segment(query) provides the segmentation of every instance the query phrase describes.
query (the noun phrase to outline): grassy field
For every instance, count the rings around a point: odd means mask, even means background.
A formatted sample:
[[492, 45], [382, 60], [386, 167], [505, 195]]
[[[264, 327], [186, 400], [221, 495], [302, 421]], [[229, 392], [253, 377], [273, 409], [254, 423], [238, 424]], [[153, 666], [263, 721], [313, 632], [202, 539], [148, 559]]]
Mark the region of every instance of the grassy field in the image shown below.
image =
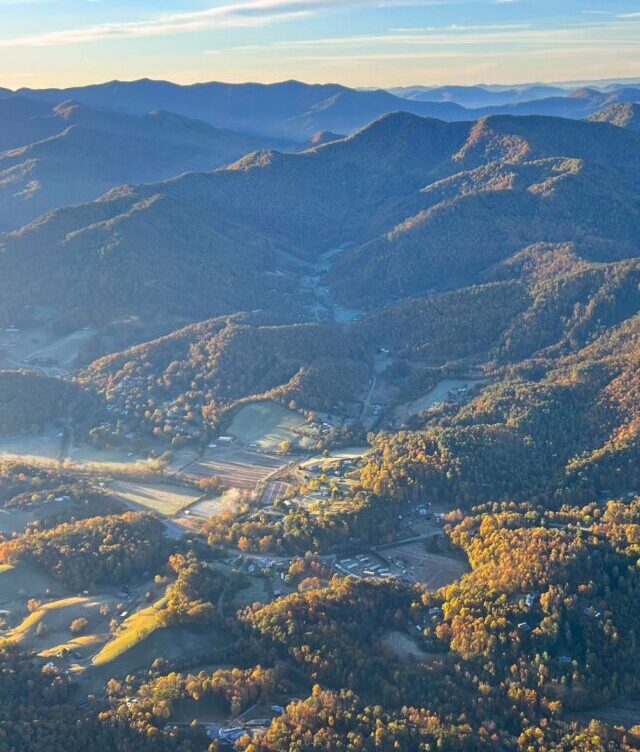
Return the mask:
[[61, 429], [53, 427], [49, 427], [37, 435], [27, 434], [20, 434], [0, 436], [0, 455], [6, 455], [24, 462], [32, 461], [36, 463], [44, 462], [49, 463], [58, 459], [62, 446], [62, 439], [59, 435]]
[[264, 578], [252, 577], [249, 579], [250, 583], [248, 587], [241, 590], [234, 594], [233, 600], [233, 604], [238, 607], [250, 605], [256, 602], [265, 603], [270, 599]]
[[[100, 606], [106, 603], [111, 607], [115, 604], [109, 599], [98, 599], [83, 597], [70, 597], [46, 603], [25, 617], [21, 623], [7, 633], [6, 637], [28, 649], [38, 649], [48, 652], [57, 652], [74, 638], [69, 629], [70, 622], [78, 618], [86, 618], [88, 623], [86, 628], [87, 636], [93, 636], [92, 642], [100, 639], [96, 634], [103, 634], [108, 631], [108, 617], [100, 614]], [[43, 635], [36, 634], [41, 624], [44, 631]]]
[[[121, 678], [137, 670], [149, 667], [156, 658], [164, 658], [170, 661], [195, 656], [226, 647], [230, 644], [230, 635], [209, 627], [198, 631], [184, 627], [155, 628], [140, 639], [127, 646], [120, 644], [121, 649], [116, 655], [112, 650], [107, 661], [101, 658], [97, 663], [95, 659], [84, 671], [81, 679], [86, 690], [103, 692], [106, 681], [111, 677]], [[104, 649], [97, 655], [102, 656]], [[105, 648], [112, 644], [108, 643]]]
[[75, 657], [83, 658], [86, 657], [96, 650], [99, 645], [106, 639], [106, 635], [96, 634], [90, 634], [86, 635], [82, 635], [40, 651], [38, 655], [44, 658], [51, 658], [58, 657], [64, 651], [75, 653], [81, 655]]
[[32, 565], [21, 563], [14, 566], [6, 566], [0, 567], [0, 606], [5, 607], [9, 604], [19, 603], [24, 607], [27, 599], [48, 597], [67, 594], [64, 587], [54, 579], [48, 576]]
[[88, 328], [75, 331], [68, 335], [47, 344], [30, 352], [27, 358], [27, 362], [51, 361], [67, 368], [71, 367], [78, 356], [83, 346], [96, 334], [96, 330]]
[[146, 508], [166, 516], [172, 516], [194, 503], [202, 494], [195, 488], [173, 484], [155, 484], [133, 481], [118, 480], [111, 483], [110, 487], [117, 497], [130, 506]]
[[163, 597], [149, 606], [138, 611], [130, 616], [121, 624], [113, 638], [93, 657], [92, 664], [98, 666], [109, 663], [145, 639], [159, 627], [157, 615], [163, 608], [167, 599]]
[[383, 644], [393, 653], [399, 658], [409, 660], [418, 660], [426, 658], [426, 653], [419, 648], [414, 639], [402, 632], [396, 630], [386, 633], [382, 640]]
[[337, 461], [352, 460], [357, 460], [361, 458], [371, 451], [371, 447], [349, 447], [329, 452], [327, 456], [317, 456], [303, 462], [301, 466], [305, 469], [316, 470], [322, 468], [323, 464], [331, 465]]
[[229, 429], [228, 433], [247, 445], [255, 444], [264, 451], [276, 451], [282, 441], [295, 441], [297, 437], [295, 431], [306, 422], [304, 418], [297, 413], [270, 401], [264, 401], [245, 405], [238, 410]]

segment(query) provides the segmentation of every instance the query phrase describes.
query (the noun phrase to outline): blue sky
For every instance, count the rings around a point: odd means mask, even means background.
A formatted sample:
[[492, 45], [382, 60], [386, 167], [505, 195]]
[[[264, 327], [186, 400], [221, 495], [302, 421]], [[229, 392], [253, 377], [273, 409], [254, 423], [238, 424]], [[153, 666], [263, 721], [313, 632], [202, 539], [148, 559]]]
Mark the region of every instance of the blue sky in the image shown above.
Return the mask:
[[291, 78], [314, 82], [335, 81], [356, 86], [383, 86], [456, 83], [510, 83], [640, 76], [640, 0], [103, 0], [0, 0], [0, 86], [62, 86], [114, 79], [163, 78], [185, 83], [208, 80], [271, 82]]

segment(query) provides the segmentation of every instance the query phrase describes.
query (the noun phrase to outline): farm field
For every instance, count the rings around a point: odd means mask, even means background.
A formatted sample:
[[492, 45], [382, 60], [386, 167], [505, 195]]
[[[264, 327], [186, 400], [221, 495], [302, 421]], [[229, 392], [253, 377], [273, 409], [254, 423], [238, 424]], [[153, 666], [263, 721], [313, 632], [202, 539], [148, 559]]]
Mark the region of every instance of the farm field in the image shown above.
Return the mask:
[[61, 429], [51, 426], [37, 435], [29, 434], [19, 434], [0, 436], [0, 455], [5, 455], [26, 462], [32, 461], [39, 464], [51, 464], [57, 461], [61, 453], [63, 440], [60, 435]]
[[297, 413], [270, 401], [264, 401], [245, 405], [238, 410], [227, 433], [247, 445], [255, 444], [264, 451], [276, 451], [282, 441], [296, 442], [296, 430], [306, 423], [304, 418]]
[[273, 457], [237, 448], [228, 449], [208, 449], [202, 457], [184, 470], [184, 475], [197, 479], [212, 476], [219, 476], [227, 486], [253, 491], [258, 483], [283, 465], [283, 460], [277, 457]]
[[290, 484], [283, 481], [274, 480], [266, 482], [264, 488], [260, 501], [261, 506], [270, 506], [286, 495], [290, 488]]
[[300, 464], [302, 468], [310, 470], [318, 470], [326, 463], [330, 464], [337, 461], [352, 460], [357, 460], [361, 458], [371, 451], [371, 447], [349, 447], [336, 450], [330, 451], [327, 456], [322, 455], [313, 457]]
[[163, 484], [118, 480], [110, 483], [109, 487], [119, 499], [128, 505], [137, 508], [142, 507], [166, 516], [173, 516], [191, 505], [199, 499], [201, 494], [198, 489], [176, 484]]
[[177, 450], [172, 450], [171, 455], [165, 467], [165, 471], [169, 473], [177, 473], [187, 466], [194, 462], [198, 459], [199, 455], [196, 449], [190, 448], [184, 448]]

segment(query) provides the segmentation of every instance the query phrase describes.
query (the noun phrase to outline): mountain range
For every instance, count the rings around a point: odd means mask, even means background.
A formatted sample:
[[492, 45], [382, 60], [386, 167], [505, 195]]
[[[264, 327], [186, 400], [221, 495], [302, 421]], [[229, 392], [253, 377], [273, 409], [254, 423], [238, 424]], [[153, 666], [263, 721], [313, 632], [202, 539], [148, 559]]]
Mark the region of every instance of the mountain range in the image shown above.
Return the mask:
[[538, 114], [576, 118], [607, 118], [606, 113], [616, 113], [614, 124], [632, 123], [633, 115], [628, 112], [639, 98], [640, 89], [616, 84], [572, 90], [540, 85], [512, 88], [480, 87], [416, 87], [390, 92], [381, 90], [361, 91], [337, 85], [307, 85], [293, 80], [272, 85], [211, 83], [186, 86], [160, 81], [142, 80], [63, 89], [0, 91], [0, 231], [14, 230], [52, 209], [93, 200], [118, 185], [157, 182], [187, 172], [205, 172], [230, 163], [251, 152], [266, 148], [295, 153], [342, 138], [381, 116], [398, 111], [454, 122], [470, 122], [490, 114]]
[[[284, 121], [303, 139], [287, 141], [225, 129], [186, 114], [151, 108], [162, 103], [181, 109], [204, 102], [203, 91], [222, 96], [217, 84], [197, 90], [151, 82], [134, 83], [102, 86], [72, 92], [91, 102], [54, 100], [71, 92], [9, 94], [0, 100], [0, 217], [9, 231], [0, 235], [0, 322], [63, 331], [94, 330], [78, 361], [86, 366], [78, 383], [99, 401], [116, 395], [130, 416], [128, 432], [157, 430], [160, 411], [149, 424], [146, 403], [196, 403], [205, 410], [210, 428], [243, 401], [267, 397], [302, 408], [354, 410], [353, 403], [366, 387], [376, 349], [393, 350], [395, 362], [388, 376], [377, 374], [397, 399], [433, 378], [434, 369], [458, 368], [461, 363], [489, 369], [522, 368], [523, 359], [554, 361], [547, 369], [640, 311], [637, 298], [640, 233], [640, 139], [637, 103], [621, 101], [621, 90], [586, 90], [552, 100], [606, 105], [585, 119], [489, 113], [479, 118], [444, 120], [408, 112], [388, 112], [353, 130], [371, 103], [384, 110], [398, 99], [386, 92], [358, 92], [340, 87], [308, 87], [298, 83], [229, 89], [228, 124], [240, 128], [260, 101], [265, 108], [259, 131], [281, 132]], [[349, 122], [343, 130], [311, 129], [326, 124], [347, 103]], [[418, 102], [417, 106], [460, 107], [447, 102]], [[265, 106], [271, 97], [280, 98], [274, 111]]]
[[384, 114], [397, 111], [448, 120], [473, 120], [491, 113], [552, 115], [562, 117], [583, 118], [608, 105], [640, 99], [640, 87], [624, 83], [608, 88], [583, 87], [571, 89], [536, 85], [496, 91], [481, 87], [443, 87], [425, 90], [420, 87], [397, 90], [357, 90], [336, 84], [312, 85], [296, 81], [287, 81], [274, 84], [229, 84], [214, 82], [182, 86], [169, 82], [144, 79], [131, 82], [114, 81], [102, 84], [64, 89], [20, 89], [17, 94], [54, 105], [72, 99], [93, 108], [140, 115], [160, 109], [207, 122], [218, 127], [265, 136], [303, 141], [318, 131], [326, 130], [347, 134]]
[[96, 198], [109, 189], [122, 183], [157, 181], [188, 171], [212, 169], [235, 160], [246, 153], [265, 146], [288, 147], [287, 143], [235, 133], [172, 113], [158, 110], [140, 116], [92, 109], [84, 105], [70, 101], [54, 105], [16, 95], [0, 99], [0, 230], [16, 228], [51, 209]]
[[336, 260], [328, 279], [337, 301], [355, 307], [369, 306], [432, 289], [445, 289], [479, 282], [487, 269], [536, 242], [575, 242], [584, 258], [607, 261], [633, 256], [640, 240], [638, 199], [640, 158], [638, 133], [606, 123], [539, 117], [488, 116], [476, 122], [447, 122], [400, 113], [384, 116], [349, 137], [296, 154], [260, 150], [227, 167], [211, 172], [189, 173], [163, 182], [116, 188], [95, 202], [63, 208], [0, 238], [0, 287], [4, 318], [35, 300], [52, 308], [55, 317], [75, 318], [103, 325], [121, 315], [178, 315], [195, 320], [240, 310], [277, 307], [286, 295], [293, 306], [300, 302], [299, 277], [326, 250], [349, 244]]

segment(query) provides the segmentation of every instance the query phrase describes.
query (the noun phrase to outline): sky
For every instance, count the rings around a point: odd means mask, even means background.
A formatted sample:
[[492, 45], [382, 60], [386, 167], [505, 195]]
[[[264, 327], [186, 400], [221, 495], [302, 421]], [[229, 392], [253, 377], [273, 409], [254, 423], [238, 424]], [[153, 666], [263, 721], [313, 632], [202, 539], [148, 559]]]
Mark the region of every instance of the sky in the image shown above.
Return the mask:
[[614, 77], [640, 77], [640, 0], [0, 0], [0, 87], [12, 88], [79, 85], [116, 79], [129, 80], [146, 77], [186, 83], [211, 80], [272, 82], [294, 78], [309, 82], [337, 82], [360, 87], [587, 80]]

